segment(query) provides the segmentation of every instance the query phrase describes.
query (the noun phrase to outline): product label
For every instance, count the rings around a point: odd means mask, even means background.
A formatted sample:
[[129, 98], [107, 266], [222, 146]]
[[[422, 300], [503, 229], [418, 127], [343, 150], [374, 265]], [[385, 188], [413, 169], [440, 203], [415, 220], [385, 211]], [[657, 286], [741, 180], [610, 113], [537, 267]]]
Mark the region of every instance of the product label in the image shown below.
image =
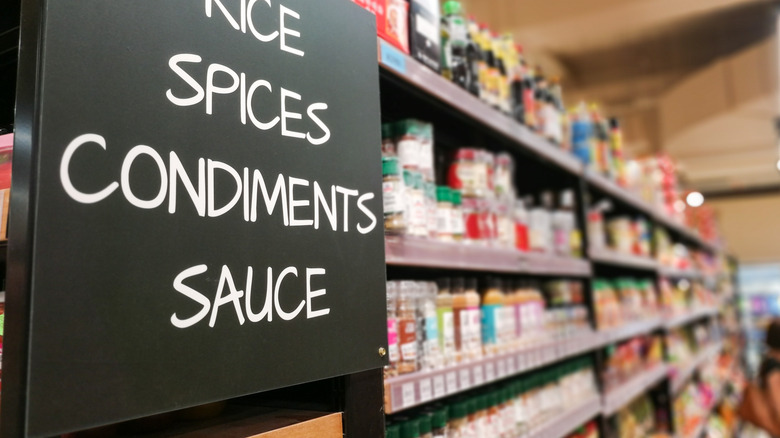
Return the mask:
[[501, 305], [483, 305], [481, 315], [481, 336], [483, 345], [495, 345], [498, 341], [498, 327], [500, 324], [500, 317]]
[[451, 228], [451, 224], [452, 208], [436, 208], [436, 229], [440, 235], [449, 235], [453, 233], [453, 231]]
[[403, 168], [410, 168], [415, 169], [419, 167], [420, 143], [417, 139], [404, 139], [397, 142], [397, 151], [399, 162]]
[[466, 192], [472, 191], [476, 188], [478, 183], [477, 178], [477, 170], [475, 164], [461, 162], [454, 165], [454, 171], [453, 173], [455, 177], [451, 182], [450, 186], [456, 189], [460, 189]]
[[426, 208], [424, 202], [424, 198], [420, 190], [408, 190], [406, 196], [409, 208], [409, 223], [411, 227], [412, 234], [417, 235], [423, 235], [427, 234], [426, 223]]
[[390, 363], [396, 363], [399, 359], [399, 348], [398, 329], [397, 320], [393, 318], [389, 318], [387, 322], [388, 340], [388, 354]]
[[449, 226], [452, 234], [456, 236], [463, 236], [465, 229], [464, 219], [462, 210], [459, 208], [453, 208], [450, 213], [451, 215], [450, 222]]
[[416, 32], [431, 41], [438, 41], [439, 37], [439, 28], [433, 24], [420, 14], [415, 14], [415, 28]]
[[401, 361], [415, 361], [417, 358], [416, 327], [414, 319], [402, 319], [399, 321], [400, 335], [400, 345]]
[[455, 349], [455, 336], [453, 312], [450, 308], [441, 308], [437, 310], [437, 318], [438, 322], [439, 338], [441, 350], [447, 360], [448, 360], [454, 355]]
[[386, 181], [382, 183], [383, 197], [383, 205], [384, 215], [388, 215], [401, 213], [405, 210], [404, 206], [403, 185], [402, 181], [398, 180], [399, 181]]

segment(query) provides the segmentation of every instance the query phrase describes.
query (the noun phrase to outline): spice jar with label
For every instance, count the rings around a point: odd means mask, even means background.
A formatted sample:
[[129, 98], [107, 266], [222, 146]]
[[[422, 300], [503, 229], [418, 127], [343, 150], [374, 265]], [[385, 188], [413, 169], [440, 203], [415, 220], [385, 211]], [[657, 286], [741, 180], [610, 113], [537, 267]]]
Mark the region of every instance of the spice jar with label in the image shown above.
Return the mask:
[[397, 157], [383, 157], [382, 161], [383, 177], [383, 203], [385, 232], [392, 234], [399, 234], [404, 232], [406, 228], [406, 223], [404, 214], [406, 209], [405, 205], [404, 190], [404, 184], [402, 180]]
[[399, 337], [400, 359], [397, 368], [399, 374], [403, 374], [413, 372], [417, 370], [417, 331], [415, 301], [417, 290], [417, 285], [411, 281], [403, 281], [399, 284], [398, 307], [398, 323]]
[[477, 161], [478, 150], [471, 148], [462, 148], [457, 151], [454, 162], [450, 165], [448, 176], [448, 185], [453, 189], [459, 190], [464, 198], [471, 198], [481, 196], [482, 190], [479, 186], [480, 181], [479, 176], [479, 165]]
[[438, 239], [444, 241], [453, 241], [453, 229], [452, 225], [453, 207], [451, 200], [451, 191], [449, 187], [445, 186], [438, 186], [436, 189], [437, 204], [436, 209], [436, 227]]
[[459, 190], [452, 189], [451, 192], [452, 212], [452, 216], [450, 224], [452, 231], [453, 240], [458, 241], [463, 240], [465, 231], [464, 215], [461, 193]]

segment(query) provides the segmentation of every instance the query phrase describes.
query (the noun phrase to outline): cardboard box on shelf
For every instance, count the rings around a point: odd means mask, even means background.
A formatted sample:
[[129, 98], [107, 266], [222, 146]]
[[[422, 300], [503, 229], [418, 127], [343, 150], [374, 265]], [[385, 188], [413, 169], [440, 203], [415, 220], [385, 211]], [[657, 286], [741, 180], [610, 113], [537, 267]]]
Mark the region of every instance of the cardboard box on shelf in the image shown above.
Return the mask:
[[409, 22], [410, 24], [410, 51], [412, 56], [428, 67], [438, 72], [440, 68], [441, 51], [440, 46], [440, 7], [439, 0], [410, 0]]
[[379, 36], [406, 54], [410, 54], [409, 41], [408, 19], [409, 15], [409, 4], [403, 0], [355, 0], [353, 1], [365, 9], [375, 14], [377, 19], [377, 32]]

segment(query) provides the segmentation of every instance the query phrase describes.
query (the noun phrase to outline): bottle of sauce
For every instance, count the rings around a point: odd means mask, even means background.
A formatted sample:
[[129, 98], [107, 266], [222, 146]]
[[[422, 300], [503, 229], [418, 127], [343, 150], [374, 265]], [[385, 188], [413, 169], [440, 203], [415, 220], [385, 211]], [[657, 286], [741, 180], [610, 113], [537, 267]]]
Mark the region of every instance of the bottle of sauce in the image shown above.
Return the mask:
[[439, 339], [437, 309], [437, 285], [433, 282], [424, 282], [419, 285], [420, 296], [418, 300], [418, 312], [422, 317], [423, 349], [423, 359], [424, 369], [440, 369], [443, 365], [443, 361], [439, 344]]
[[467, 407], [464, 401], [457, 401], [449, 405], [449, 421], [448, 425], [449, 433], [447, 438], [471, 438], [467, 432], [467, 425], [468, 421], [467, 414]]
[[436, 311], [440, 350], [443, 357], [443, 362], [446, 367], [456, 363], [455, 333], [453, 311], [453, 296], [450, 291], [450, 278], [442, 278], [438, 280], [438, 292], [436, 296]]
[[400, 434], [401, 438], [420, 438], [420, 434], [419, 423], [417, 419], [410, 419], [401, 423]]
[[442, 18], [441, 27], [442, 71], [442, 75], [461, 87], [468, 90], [472, 81], [471, 76], [471, 71], [468, 64], [467, 53], [467, 49], [470, 43], [467, 24], [465, 19], [462, 15], [462, 9], [461, 2], [450, 0], [443, 3], [443, 8], [444, 14]]
[[448, 417], [448, 408], [445, 406], [433, 412], [432, 419], [432, 434], [433, 438], [449, 438]]
[[529, 220], [527, 211], [524, 200], [520, 198], [515, 200], [514, 209], [515, 231], [515, 247], [519, 250], [525, 252], [529, 250], [528, 222]]
[[501, 319], [504, 303], [504, 299], [501, 280], [497, 278], [488, 278], [488, 288], [484, 292], [482, 298], [481, 326], [482, 330], [482, 343], [485, 354], [490, 355], [498, 353], [500, 345], [499, 342], [499, 327], [503, 327]]
[[465, 294], [465, 286], [463, 277], [457, 277], [452, 280], [451, 287], [455, 345], [455, 356], [457, 362], [465, 361], [467, 357], [467, 350], [466, 346], [469, 335], [469, 327], [468, 323], [469, 319], [469, 311], [467, 305], [467, 300]]
[[499, 352], [504, 352], [513, 351], [516, 347], [516, 342], [517, 322], [515, 310], [516, 297], [510, 281], [506, 281], [504, 284], [503, 296], [504, 294], [504, 305], [501, 311], [501, 325], [499, 328]]
[[423, 414], [418, 418], [419, 432], [419, 438], [433, 438], [432, 427], [432, 414]]
[[468, 321], [466, 327], [467, 337], [465, 347], [467, 361], [482, 358], [481, 327], [480, 296], [477, 291], [477, 280], [474, 278], [467, 278], [465, 285], [465, 290], [464, 294]]
[[398, 365], [398, 374], [403, 374], [417, 371], [417, 362], [418, 356], [417, 347], [417, 325], [415, 303], [417, 285], [411, 281], [401, 281], [399, 285], [398, 308], [399, 341], [400, 355], [400, 359]]
[[387, 314], [388, 348], [388, 357], [389, 363], [384, 369], [385, 378], [392, 377], [397, 375], [397, 365], [400, 356], [399, 349], [398, 323], [397, 316], [398, 282], [394, 281], [389, 281], [386, 286]]

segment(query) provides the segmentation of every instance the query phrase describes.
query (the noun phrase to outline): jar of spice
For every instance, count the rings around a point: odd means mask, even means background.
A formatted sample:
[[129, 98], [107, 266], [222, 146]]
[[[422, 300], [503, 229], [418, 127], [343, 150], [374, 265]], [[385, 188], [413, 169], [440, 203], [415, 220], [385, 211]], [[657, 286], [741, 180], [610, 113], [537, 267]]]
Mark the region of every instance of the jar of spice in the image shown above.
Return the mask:
[[464, 238], [465, 229], [464, 216], [462, 205], [461, 191], [452, 189], [450, 193], [451, 195], [452, 208], [450, 226], [453, 240], [460, 241]]
[[383, 204], [385, 231], [391, 234], [398, 234], [403, 233], [406, 227], [406, 223], [404, 214], [405, 210], [404, 186], [400, 171], [397, 157], [383, 157], [382, 161], [383, 179]]
[[454, 161], [449, 168], [448, 181], [448, 185], [454, 189], [460, 190], [463, 197], [477, 197], [482, 196], [482, 190], [479, 186], [481, 179], [480, 165], [477, 161], [478, 155], [478, 151], [473, 148], [462, 148], [457, 151]]
[[436, 226], [438, 239], [444, 241], [452, 241], [453, 239], [452, 219], [453, 213], [453, 206], [451, 200], [451, 191], [449, 187], [445, 186], [437, 186], [436, 191], [437, 204], [436, 207]]

